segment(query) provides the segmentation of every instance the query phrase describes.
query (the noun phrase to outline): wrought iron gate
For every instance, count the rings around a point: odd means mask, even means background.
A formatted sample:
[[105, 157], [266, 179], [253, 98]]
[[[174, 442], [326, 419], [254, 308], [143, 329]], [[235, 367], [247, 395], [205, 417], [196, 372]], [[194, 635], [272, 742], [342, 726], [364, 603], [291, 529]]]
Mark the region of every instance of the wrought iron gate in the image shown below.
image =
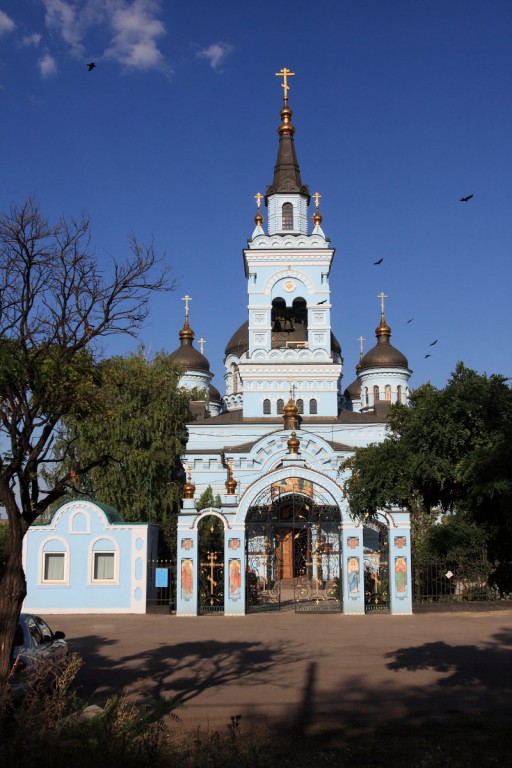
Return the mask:
[[199, 601], [198, 614], [219, 613], [224, 612], [224, 529], [221, 520], [213, 514], [202, 519], [199, 524], [199, 584], [198, 597]]
[[147, 611], [153, 613], [160, 613], [165, 612], [174, 613], [176, 609], [176, 564], [170, 560], [150, 560], [148, 564], [147, 591]]
[[339, 509], [317, 485], [297, 478], [291, 478], [264, 490], [249, 510], [246, 520], [247, 551], [246, 556], [247, 612], [256, 612], [287, 609], [302, 612], [341, 611], [341, 535], [341, 519]]
[[365, 612], [382, 611], [389, 611], [389, 534], [387, 526], [379, 521], [375, 520], [366, 524], [363, 531], [364, 554], [364, 560]]

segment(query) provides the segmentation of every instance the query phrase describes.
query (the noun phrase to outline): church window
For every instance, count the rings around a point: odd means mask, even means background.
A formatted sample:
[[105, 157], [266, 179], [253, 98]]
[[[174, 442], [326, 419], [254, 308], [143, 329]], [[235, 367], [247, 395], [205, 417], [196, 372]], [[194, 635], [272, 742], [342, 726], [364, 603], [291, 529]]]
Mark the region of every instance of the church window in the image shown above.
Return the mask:
[[397, 402], [402, 402], [402, 389], [401, 385], [398, 385], [397, 388]]
[[278, 399], [277, 402], [277, 413], [278, 415], [283, 414], [284, 407], [284, 403], [283, 399]]
[[379, 392], [379, 388], [376, 384], [373, 388], [373, 392], [374, 402], [378, 401], [380, 397]]
[[282, 230], [293, 230], [293, 205], [288, 202], [283, 204], [282, 209]]
[[270, 399], [265, 399], [263, 402], [263, 414], [266, 415], [270, 415], [271, 413], [271, 404]]
[[309, 403], [309, 412], [312, 416], [317, 414], [317, 400], [315, 399], [311, 399]]
[[391, 387], [390, 385], [386, 385], [385, 388], [385, 400], [389, 402], [391, 401]]
[[368, 406], [369, 404], [369, 394], [368, 387], [365, 387], [365, 391], [364, 389], [365, 395], [365, 405]]
[[299, 413], [302, 414], [304, 413], [304, 403], [302, 399], [298, 399], [296, 402], [296, 404], [298, 408]]
[[232, 394], [237, 394], [238, 390], [238, 369], [236, 365], [232, 367]]

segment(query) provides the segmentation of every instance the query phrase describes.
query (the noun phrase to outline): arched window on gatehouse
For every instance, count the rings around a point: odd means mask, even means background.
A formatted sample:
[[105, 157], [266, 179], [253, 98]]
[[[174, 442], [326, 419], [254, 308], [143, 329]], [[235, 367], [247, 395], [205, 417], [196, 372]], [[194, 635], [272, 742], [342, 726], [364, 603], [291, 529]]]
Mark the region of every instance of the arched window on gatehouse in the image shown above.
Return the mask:
[[309, 402], [309, 412], [312, 416], [317, 414], [317, 400], [313, 398]]
[[377, 402], [380, 398], [379, 392], [379, 388], [376, 384], [373, 388], [373, 392], [374, 402]]
[[296, 404], [298, 408], [299, 414], [303, 414], [304, 412], [304, 403], [303, 399], [298, 399], [296, 402]]
[[263, 414], [266, 415], [270, 415], [271, 413], [271, 403], [270, 399], [265, 399], [263, 402]]
[[391, 400], [391, 387], [388, 383], [388, 385], [385, 385], [385, 400], [388, 402], [392, 401]]
[[279, 415], [283, 414], [284, 407], [284, 403], [283, 399], [278, 399], [277, 402], [277, 414]]
[[293, 230], [293, 207], [292, 203], [287, 202], [282, 205], [282, 230]]

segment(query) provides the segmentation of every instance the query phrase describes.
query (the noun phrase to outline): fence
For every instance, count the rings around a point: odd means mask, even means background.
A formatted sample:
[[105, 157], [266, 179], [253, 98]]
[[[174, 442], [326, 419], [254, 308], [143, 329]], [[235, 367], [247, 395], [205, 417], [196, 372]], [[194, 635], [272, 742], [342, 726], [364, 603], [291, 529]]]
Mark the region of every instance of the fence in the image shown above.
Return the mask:
[[498, 599], [499, 595], [496, 589], [489, 586], [489, 577], [495, 567], [487, 561], [477, 561], [460, 564], [441, 562], [413, 562], [413, 578], [414, 590], [413, 599], [415, 603], [430, 603], [476, 601], [486, 601]]
[[176, 565], [170, 560], [156, 560], [148, 562], [147, 612], [165, 612], [174, 613], [176, 609]]

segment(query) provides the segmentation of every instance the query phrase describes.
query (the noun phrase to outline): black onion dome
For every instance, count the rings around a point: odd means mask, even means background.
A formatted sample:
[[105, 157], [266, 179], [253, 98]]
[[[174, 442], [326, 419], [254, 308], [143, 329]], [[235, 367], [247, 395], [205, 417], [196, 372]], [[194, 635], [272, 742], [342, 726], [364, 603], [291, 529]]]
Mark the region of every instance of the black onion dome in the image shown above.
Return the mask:
[[390, 344], [391, 329], [387, 324], [382, 314], [380, 323], [376, 330], [377, 344], [364, 355], [360, 362], [361, 370], [362, 371], [372, 368], [399, 368], [408, 369], [408, 360], [401, 352]]
[[215, 402], [219, 402], [220, 403], [222, 399], [219, 391], [214, 385], [210, 383], [208, 387], [209, 393], [209, 397], [210, 401]]
[[169, 359], [173, 362], [178, 364], [187, 370], [203, 371], [210, 372], [210, 366], [208, 360], [203, 354], [193, 347], [194, 332], [190, 327], [187, 319], [184, 326], [179, 334], [181, 344], [179, 348], [169, 355]]
[[[225, 350], [225, 357], [232, 354], [240, 358], [249, 348], [249, 321], [245, 321], [233, 335], [227, 344]], [[331, 331], [331, 346], [332, 352], [341, 355], [341, 347], [339, 342]]]
[[345, 398], [350, 401], [359, 400], [361, 395], [361, 382], [359, 378], [357, 378], [345, 389], [344, 394]]

